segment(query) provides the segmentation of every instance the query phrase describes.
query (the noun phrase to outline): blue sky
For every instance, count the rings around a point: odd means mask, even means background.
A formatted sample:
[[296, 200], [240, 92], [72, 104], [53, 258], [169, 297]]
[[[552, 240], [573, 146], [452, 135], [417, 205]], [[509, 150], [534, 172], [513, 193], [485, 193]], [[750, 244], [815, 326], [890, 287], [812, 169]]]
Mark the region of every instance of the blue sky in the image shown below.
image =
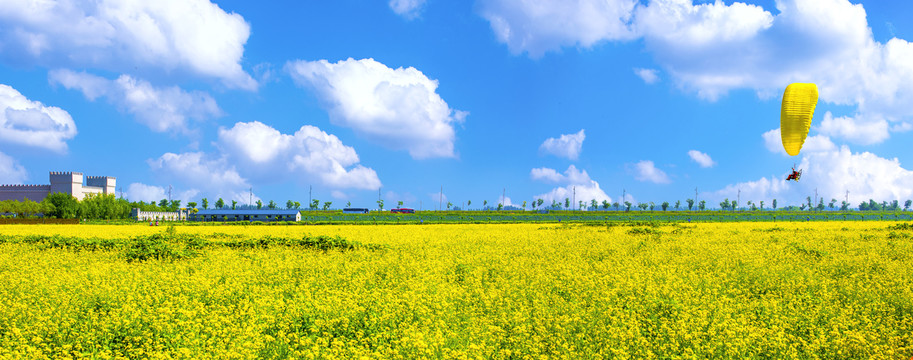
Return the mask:
[[[906, 2], [851, 2], [843, 0], [792, 0], [747, 2], [695, 2], [683, 0], [523, 1], [496, 0], [452, 1], [421, 0], [304, 2], [170, 1], [134, 4], [115, 1], [62, 0], [43, 3], [14, 0], [0, 12], [0, 183], [46, 183], [48, 170], [117, 176], [118, 186], [130, 200], [160, 200], [171, 185], [173, 197], [185, 202], [221, 198], [248, 202], [250, 188], [255, 199], [307, 202], [309, 186], [317, 200], [375, 208], [379, 189], [388, 206], [400, 201], [413, 208], [437, 208], [441, 186], [446, 202], [498, 203], [505, 191], [509, 205], [540, 198], [563, 200], [576, 190], [578, 200], [620, 200], [624, 190], [631, 202], [672, 202], [697, 196], [714, 207], [724, 198], [796, 204], [813, 195], [851, 201], [912, 199], [913, 87], [913, 4]], [[817, 82], [820, 95], [808, 141], [799, 156], [787, 156], [779, 143], [779, 110], [783, 89], [791, 82]], [[806, 171], [798, 183], [783, 180], [794, 162]]]

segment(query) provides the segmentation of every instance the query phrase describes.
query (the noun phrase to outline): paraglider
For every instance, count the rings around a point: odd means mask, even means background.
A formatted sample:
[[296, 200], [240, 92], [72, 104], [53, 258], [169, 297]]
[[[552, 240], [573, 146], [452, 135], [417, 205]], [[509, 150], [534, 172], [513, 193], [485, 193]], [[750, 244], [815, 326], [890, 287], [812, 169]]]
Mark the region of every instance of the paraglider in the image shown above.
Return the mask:
[[[789, 156], [797, 156], [803, 145], [808, 133], [818, 97], [817, 85], [810, 83], [794, 83], [787, 86], [784, 92], [781, 108], [780, 128], [782, 145]], [[793, 180], [798, 181], [802, 173], [801, 169], [797, 171], [794, 166], [791, 173], [787, 176], [787, 180]]]

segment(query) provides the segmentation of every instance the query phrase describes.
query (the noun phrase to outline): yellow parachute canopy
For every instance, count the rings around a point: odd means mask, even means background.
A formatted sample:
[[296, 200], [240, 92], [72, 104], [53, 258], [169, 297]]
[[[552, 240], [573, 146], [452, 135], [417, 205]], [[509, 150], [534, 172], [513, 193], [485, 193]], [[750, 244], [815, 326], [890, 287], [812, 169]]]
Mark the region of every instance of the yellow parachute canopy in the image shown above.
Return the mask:
[[792, 156], [798, 155], [803, 145], [808, 133], [818, 97], [817, 85], [810, 83], [794, 83], [787, 86], [783, 96], [781, 111], [781, 124], [780, 126], [782, 143], [786, 152]]

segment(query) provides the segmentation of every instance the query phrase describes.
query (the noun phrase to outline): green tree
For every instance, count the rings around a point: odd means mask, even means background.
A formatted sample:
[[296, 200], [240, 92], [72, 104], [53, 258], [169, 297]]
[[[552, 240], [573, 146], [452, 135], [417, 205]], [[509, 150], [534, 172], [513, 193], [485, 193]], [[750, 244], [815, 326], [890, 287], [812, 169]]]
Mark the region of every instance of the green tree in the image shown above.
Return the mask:
[[[398, 208], [402, 208], [402, 207], [404, 203], [403, 201], [399, 201], [397, 202], [398, 204], [397, 208], [398, 206]], [[449, 206], [448, 207], [449, 209]]]
[[848, 211], [849, 206], [850, 204], [846, 201], [842, 201], [841, 204], [840, 210], [843, 211]]
[[565, 210], [569, 209], [570, 203], [570, 198], [565, 198], [565, 200], [564, 204]]
[[236, 210], [237, 201], [233, 200], [230, 202], [232, 203], [231, 208], [232, 210]]
[[825, 205], [823, 199], [824, 198], [820, 198], [818, 205], [817, 204], [816, 209], [819, 211], [823, 211], [825, 207]]
[[471, 200], [467, 200], [467, 208], [470, 208], [471, 204]]
[[719, 203], [721, 210], [724, 210], [729, 208], [731, 203], [730, 202], [728, 198], [725, 198], [724, 200]]
[[701, 200], [699, 203], [698, 209], [701, 211], [703, 211], [706, 207], [706, 200]]
[[626, 212], [630, 212], [631, 206], [632, 205], [629, 201], [625, 201], [624, 203]]
[[287, 209], [289, 210], [293, 208], [294, 206], [294, 201], [290, 200], [288, 200], [286, 204]]
[[383, 211], [384, 205], [384, 200], [382, 199], [380, 200], [377, 201], [377, 202], [379, 209], [379, 210]]
[[909, 199], [904, 202], [904, 211], [908, 211], [913, 205], [913, 200], [912, 200]]
[[257, 210], [261, 210], [263, 206], [262, 200], [258, 199], [256, 203], [257, 206]]
[[208, 207], [209, 203], [207, 198], [203, 198], [202, 197], [201, 202], [203, 209], [208, 209]]
[[664, 201], [661, 205], [662, 211], [666, 211], [669, 206], [669, 203], [666, 201]]
[[503, 205], [502, 203], [498, 203], [497, 210], [500, 211], [503, 209]]
[[531, 203], [531, 207], [534, 212], [537, 206], [537, 203], [534, 199]]
[[451, 201], [450, 203], [448, 200], [447, 206], [447, 210], [450, 210], [453, 205]]
[[526, 209], [527, 203], [527, 201], [524, 201], [522, 202], [522, 206], [525, 212]]
[[272, 200], [270, 200], [267, 206], [268, 208], [272, 210], [277, 208], [277, 204]]
[[591, 207], [595, 210], [598, 209], [598, 203], [596, 199], [591, 199], [590, 203]]
[[738, 207], [737, 200], [733, 200], [731, 203], [731, 210], [735, 211]]
[[299, 209], [301, 205], [300, 202], [295, 201], [294, 204], [294, 209]]
[[762, 199], [759, 203], [760, 207], [761, 208], [759, 209], [763, 211], [764, 207], [764, 203], [765, 203]]
[[637, 207], [641, 209], [641, 211], [645, 211], [649, 205], [649, 204], [641, 202], [640, 201], [637, 205]]
[[163, 209], [161, 210], [166, 210], [168, 207], [169, 201], [166, 199], [161, 199], [158, 204], [159, 207]]
[[604, 210], [608, 210], [608, 209], [611, 205], [609, 201], [607, 199], [602, 201], [602, 207]]
[[309, 209], [314, 210], [318, 209], [320, 202], [318, 199], [313, 199], [311, 202]]
[[332, 201], [325, 201], [324, 204], [323, 209], [324, 211], [329, 210], [330, 206], [332, 205]]
[[42, 201], [46, 201], [54, 206], [54, 210], [45, 214], [55, 218], [68, 219], [76, 218], [79, 208], [79, 204], [75, 197], [69, 194], [57, 192], [49, 195]]
[[218, 199], [215, 204], [215, 205], [217, 209], [221, 209], [224, 207], [225, 203], [223, 199], [222, 198], [218, 198]]
[[352, 207], [351, 206], [351, 201], [347, 201], [346, 206], [348, 208]]
[[537, 201], [537, 203], [539, 206], [540, 208], [544, 202], [545, 201], [541, 198], [540, 197]]
[[616, 211], [618, 211], [620, 205], [618, 201], [614, 201], [616, 202], [612, 202], [614, 203], [612, 204]]
[[483, 211], [487, 206], [487, 200], [483, 200]]
[[691, 211], [693, 207], [695, 201], [693, 200], [695, 199], [687, 198], [686, 201], [688, 205], [688, 210]]
[[196, 209], [197, 205], [197, 203], [195, 202], [188, 202], [188, 204], [187, 204], [190, 209]]
[[680, 200], [676, 200], [674, 207], [675, 210], [679, 210], [680, 208], [681, 203]]
[[899, 209], [899, 202], [898, 200], [894, 200], [891, 202], [890, 209], [890, 210], [894, 211], [898, 211]]
[[173, 200], [170, 202], [170, 206], [169, 206], [171, 211], [176, 211], [179, 209], [180, 209], [181, 200]]
[[777, 199], [773, 199], [772, 202], [772, 206], [773, 210], [776, 210], [778, 205], [777, 204]]
[[830, 210], [834, 210], [836, 206], [837, 200], [833, 198], [832, 198], [828, 205], [828, 207]]
[[649, 201], [649, 207], [650, 211], [654, 211], [655, 207], [655, 203], [651, 201], [650, 203]]

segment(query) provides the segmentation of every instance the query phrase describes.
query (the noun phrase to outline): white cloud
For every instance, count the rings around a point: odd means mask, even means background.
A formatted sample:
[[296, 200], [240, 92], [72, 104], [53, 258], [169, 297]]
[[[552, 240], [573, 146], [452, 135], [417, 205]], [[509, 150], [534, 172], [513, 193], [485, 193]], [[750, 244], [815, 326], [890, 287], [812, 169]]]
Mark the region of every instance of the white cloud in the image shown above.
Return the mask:
[[578, 170], [575, 165], [570, 165], [563, 175], [559, 173], [555, 170], [550, 168], [536, 168], [532, 169], [530, 175], [533, 180], [541, 180], [547, 182], [556, 183], [579, 184], [586, 184], [591, 181], [590, 177], [585, 170]]
[[436, 91], [438, 82], [427, 77], [420, 71], [412, 67], [392, 69], [372, 59], [355, 60], [350, 58], [336, 63], [330, 63], [326, 60], [289, 62], [286, 67], [297, 84], [312, 88], [328, 108], [333, 123], [353, 129], [358, 134], [389, 148], [408, 151], [413, 158], [454, 157], [455, 125], [461, 123], [468, 113], [451, 109]]
[[634, 68], [635, 74], [643, 80], [647, 84], [653, 84], [659, 81], [658, 71], [655, 69]]
[[334, 135], [330, 135], [313, 126], [305, 125], [292, 135], [283, 134], [271, 127], [260, 122], [255, 121], [246, 123], [242, 122], [236, 123], [231, 129], [219, 129], [219, 143], [221, 148], [252, 173], [257, 173], [272, 177], [278, 174], [299, 171], [305, 175], [315, 177], [325, 185], [339, 189], [353, 188], [373, 190], [380, 187], [381, 183], [375, 171], [359, 164], [358, 156], [352, 147], [346, 146]]
[[[139, 201], [148, 202], [153, 201], [157, 202], [163, 199], [168, 199], [167, 190], [163, 187], [138, 183], [131, 183], [128, 187], [126, 197], [131, 201]], [[193, 201], [199, 203], [199, 199], [195, 199], [199, 195], [199, 191], [195, 189], [191, 189], [178, 192], [172, 192], [172, 200], [181, 200], [182, 207], [188, 207], [187, 203]]]
[[151, 168], [167, 177], [180, 180], [190, 188], [203, 189], [208, 193], [218, 197], [223, 197], [246, 204], [249, 197], [248, 189], [251, 187], [248, 181], [239, 174], [234, 166], [229, 165], [225, 158], [211, 159], [202, 152], [189, 152], [180, 154], [166, 153], [157, 159], [147, 161]]
[[766, 204], [770, 204], [772, 199], [777, 198], [780, 207], [804, 203], [807, 196], [814, 196], [816, 188], [820, 197], [824, 197], [826, 205], [832, 199], [837, 199], [839, 205], [849, 190], [849, 202], [855, 207], [862, 201], [873, 199], [878, 202], [913, 198], [913, 172], [902, 167], [897, 159], [885, 159], [868, 152], [852, 153], [847, 146], [842, 146], [839, 150], [812, 152], [804, 155], [798, 168], [803, 169], [803, 175], [799, 182], [785, 181], [789, 169], [780, 175], [762, 178], [758, 180], [730, 185], [709, 195], [713, 201], [719, 201], [726, 197], [732, 199], [736, 197], [737, 191], [741, 190], [742, 202], [765, 200]]
[[420, 14], [422, 7], [426, 0], [390, 0], [388, 3], [389, 7], [397, 14], [409, 20], [417, 18]]
[[175, 86], [166, 88], [156, 88], [146, 81], [136, 79], [128, 75], [122, 75], [115, 81], [83, 72], [78, 73], [68, 70], [55, 70], [48, 73], [51, 83], [60, 84], [69, 89], [80, 90], [89, 101], [104, 96], [113, 104], [136, 116], [137, 120], [156, 132], [174, 131], [187, 132], [189, 119], [201, 120], [217, 117], [223, 114], [213, 98], [209, 94], [198, 91], [186, 92]]
[[572, 134], [564, 134], [557, 138], [547, 138], [539, 147], [540, 152], [548, 153], [560, 157], [564, 157], [573, 160], [577, 160], [582, 149], [582, 144], [585, 139], [584, 129], [581, 129], [578, 133]]
[[712, 167], [716, 164], [708, 154], [695, 150], [689, 150], [688, 153], [689, 157], [703, 168], [707, 168]]
[[15, 63], [38, 63], [53, 67], [93, 67], [119, 72], [150, 69], [159, 74], [167, 74], [177, 71], [218, 79], [228, 87], [255, 90], [258, 83], [240, 67], [244, 46], [250, 34], [250, 27], [240, 15], [226, 12], [217, 5], [205, 0], [124, 1], [114, 0], [67, 0], [49, 1], [7, 0], [0, 10], [0, 28], [5, 29], [0, 35], [0, 55]]
[[[482, 0], [482, 16], [488, 19], [496, 36], [515, 53], [529, 51], [531, 56], [573, 44], [590, 46], [601, 40], [642, 39], [648, 51], [666, 74], [680, 87], [705, 99], [714, 100], [734, 89], [754, 89], [762, 99], [781, 93], [786, 85], [793, 82], [812, 82], [818, 84], [821, 102], [856, 106], [855, 115], [841, 119], [834, 132], [854, 126], [877, 135], [866, 139], [847, 138], [857, 143], [886, 140], [884, 122], [907, 122], [913, 114], [913, 61], [913, 43], [896, 37], [882, 43], [874, 39], [863, 5], [844, 0], [776, 0], [776, 15], [759, 6], [736, 2], [695, 3], [691, 0], [651, 0], [642, 6], [630, 0], [600, 2], [621, 9], [622, 17], [603, 14], [592, 10], [594, 1], [534, 1]], [[618, 25], [625, 36], [597, 31], [579, 31], [594, 19]], [[888, 126], [886, 131], [903, 131], [906, 126]]]
[[576, 193], [576, 199], [579, 200], [589, 201], [594, 198], [599, 202], [606, 200], [611, 201], [611, 198], [602, 190], [597, 182], [591, 179], [585, 170], [578, 170], [574, 165], [570, 165], [564, 173], [560, 174], [553, 169], [547, 168], [536, 168], [531, 170], [531, 179], [538, 180], [566, 185], [554, 188], [550, 192], [537, 195], [534, 199], [541, 199], [545, 200], [542, 206], [548, 206], [552, 201], [563, 202], [565, 198], [574, 198]]
[[882, 142], [889, 137], [889, 123], [883, 119], [875, 120], [859, 120], [848, 117], [833, 117], [831, 112], [826, 112], [821, 124], [818, 129], [821, 133], [832, 136], [840, 137], [857, 144], [868, 145]]
[[[800, 151], [803, 154], [811, 152], [830, 151], [837, 149], [836, 145], [826, 135], [816, 135], [807, 137]], [[773, 153], [778, 153], [785, 156], [789, 156], [783, 147], [780, 130], [779, 128], [765, 132], [762, 136], [766, 148]]]
[[0, 184], [20, 184], [24, 182], [28, 179], [28, 174], [24, 167], [23, 167], [13, 158], [1, 152], [0, 153]]
[[15, 89], [7, 85], [0, 84], [0, 141], [34, 147], [43, 148], [60, 153], [64, 153], [68, 150], [66, 141], [75, 137], [77, 133], [75, 124], [69, 113], [59, 107], [46, 106], [39, 102], [29, 100]]
[[659, 184], [663, 184], [670, 183], [671, 181], [665, 172], [655, 167], [654, 163], [648, 160], [644, 160], [633, 165], [633, 170], [635, 174], [635, 179], [642, 181], [647, 181]]
[[542, 56], [546, 51], [554, 51], [564, 46], [572, 46], [589, 47], [600, 41], [633, 39], [635, 35], [631, 28], [632, 13], [638, 1], [632, 0], [578, 0], [571, 2], [559, 0], [527, 1], [497, 0], [481, 0], [480, 15], [489, 21], [491, 27], [498, 41], [507, 44], [509, 50], [515, 54], [526, 53], [535, 58]]

